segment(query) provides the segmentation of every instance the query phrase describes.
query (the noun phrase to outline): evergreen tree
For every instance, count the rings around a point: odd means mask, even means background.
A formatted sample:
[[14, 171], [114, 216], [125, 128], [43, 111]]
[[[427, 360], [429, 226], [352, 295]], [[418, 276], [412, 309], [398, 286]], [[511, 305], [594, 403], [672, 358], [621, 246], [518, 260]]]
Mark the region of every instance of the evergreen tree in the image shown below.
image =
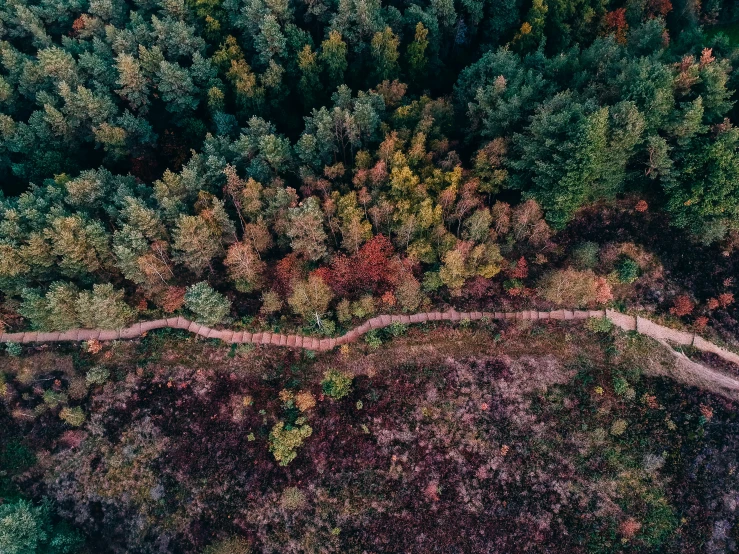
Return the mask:
[[231, 303], [228, 299], [213, 289], [205, 282], [200, 282], [188, 287], [185, 297], [185, 307], [190, 311], [194, 313], [197, 321], [205, 325], [211, 326], [216, 325], [225, 321], [230, 311]]

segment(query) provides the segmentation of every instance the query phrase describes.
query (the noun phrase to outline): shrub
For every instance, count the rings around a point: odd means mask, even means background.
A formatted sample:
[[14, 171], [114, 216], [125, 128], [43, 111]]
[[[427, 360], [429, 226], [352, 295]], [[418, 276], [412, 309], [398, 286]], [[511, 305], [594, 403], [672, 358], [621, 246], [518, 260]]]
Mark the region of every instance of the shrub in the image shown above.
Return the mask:
[[10, 357], [19, 357], [22, 353], [22, 347], [19, 343], [8, 342], [6, 345], [6, 351]]
[[110, 376], [110, 371], [106, 368], [102, 366], [95, 366], [88, 370], [85, 377], [87, 385], [104, 385], [107, 381]]
[[392, 336], [397, 337], [404, 335], [407, 331], [408, 327], [404, 324], [397, 321], [395, 321], [388, 327], [388, 331]]
[[351, 308], [353, 316], [362, 319], [369, 317], [375, 313], [375, 306], [373, 297], [369, 295], [364, 295], [357, 302], [352, 303]]
[[694, 304], [687, 295], [680, 295], [675, 298], [673, 305], [670, 309], [670, 313], [676, 316], [680, 317], [688, 315], [693, 311], [695, 306]]
[[612, 427], [611, 425], [610, 433], [615, 436], [619, 436], [623, 434], [626, 430], [628, 426], [628, 422], [623, 419], [618, 419], [612, 423]]
[[295, 511], [305, 506], [306, 503], [305, 494], [296, 487], [288, 487], [282, 491], [280, 498], [280, 506], [284, 509], [290, 511]]
[[336, 305], [336, 317], [340, 323], [346, 323], [350, 322], [352, 318], [351, 308], [351, 304], [348, 299], [343, 299]]
[[225, 297], [213, 289], [205, 282], [200, 282], [189, 287], [185, 295], [185, 307], [196, 315], [196, 319], [199, 323], [210, 326], [223, 322], [230, 310], [231, 306], [231, 302]]
[[296, 451], [312, 433], [312, 429], [308, 424], [303, 424], [296, 426], [286, 426], [285, 422], [279, 421], [272, 429], [269, 436], [269, 449], [280, 466], [287, 466], [297, 455]]
[[329, 319], [323, 319], [321, 321], [320, 332], [325, 336], [329, 336], [329, 337], [334, 335], [336, 331], [336, 326], [335, 322]]
[[613, 328], [613, 324], [610, 320], [605, 317], [596, 318], [594, 317], [588, 319], [585, 324], [586, 328], [592, 332], [599, 333], [610, 333]]
[[65, 407], [60, 411], [59, 417], [68, 424], [74, 427], [78, 427], [82, 425], [85, 421], [86, 417], [81, 407], [72, 407], [74, 408]]
[[579, 269], [592, 269], [598, 264], [600, 247], [597, 243], [590, 241], [579, 244], [573, 249], [572, 254], [573, 264]]
[[379, 348], [382, 344], [382, 339], [381, 339], [377, 330], [372, 330], [365, 334], [365, 341], [371, 348], [375, 349]]
[[350, 393], [351, 389], [352, 378], [346, 374], [333, 369], [329, 369], [324, 373], [324, 377], [321, 383], [322, 389], [324, 394], [336, 400], [340, 399], [346, 396]]
[[629, 284], [638, 279], [641, 274], [641, 270], [637, 262], [631, 258], [626, 256], [623, 256], [616, 265], [616, 271], [619, 282], [625, 284]]
[[617, 396], [625, 396], [629, 389], [629, 383], [624, 378], [619, 376], [620, 377], [614, 377], [613, 381], [613, 385], [614, 391]]
[[316, 404], [316, 400], [314, 395], [309, 391], [299, 391], [295, 396], [294, 402], [296, 407], [302, 412], [312, 409]]

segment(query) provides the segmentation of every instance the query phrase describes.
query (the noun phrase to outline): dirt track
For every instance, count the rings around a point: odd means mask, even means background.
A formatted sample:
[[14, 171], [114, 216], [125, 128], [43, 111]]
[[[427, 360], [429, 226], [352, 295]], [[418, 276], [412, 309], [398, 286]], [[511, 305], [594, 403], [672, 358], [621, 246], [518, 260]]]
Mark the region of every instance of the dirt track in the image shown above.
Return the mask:
[[341, 337], [328, 339], [290, 335], [214, 329], [180, 317], [137, 323], [119, 330], [75, 329], [62, 332], [25, 332], [0, 334], [0, 342], [29, 343], [44, 343], [48, 342], [134, 339], [151, 330], [162, 328], [173, 328], [186, 330], [206, 338], [219, 339], [227, 343], [249, 343], [300, 348], [318, 351], [328, 351], [338, 346], [356, 341], [362, 335], [372, 330], [386, 327], [394, 323], [411, 324], [432, 321], [452, 321], [489, 319], [508, 320], [586, 320], [591, 317], [606, 318], [623, 330], [636, 332], [653, 338], [669, 348], [677, 356], [675, 374], [671, 376], [683, 382], [720, 392], [729, 396], [739, 398], [739, 380], [690, 360], [683, 354], [672, 349], [671, 344], [693, 347], [716, 355], [739, 366], [739, 355], [712, 343], [692, 332], [679, 331], [662, 326], [642, 317], [623, 314], [610, 310], [585, 311], [559, 310], [547, 312], [532, 311], [510, 312], [459, 312], [452, 310], [445, 312], [426, 312], [409, 315], [380, 315], [351, 330]]

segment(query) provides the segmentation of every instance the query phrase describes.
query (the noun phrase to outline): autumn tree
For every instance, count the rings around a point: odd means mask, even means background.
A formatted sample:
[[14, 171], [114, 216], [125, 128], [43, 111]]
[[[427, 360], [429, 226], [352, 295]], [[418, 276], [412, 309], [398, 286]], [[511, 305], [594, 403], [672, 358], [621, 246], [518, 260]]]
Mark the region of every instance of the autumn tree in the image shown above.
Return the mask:
[[258, 254], [253, 245], [248, 242], [236, 242], [229, 246], [224, 262], [228, 270], [229, 276], [234, 283], [237, 289], [242, 292], [250, 292], [254, 290], [258, 290], [261, 286], [263, 281], [263, 275], [266, 264], [260, 259]]
[[324, 216], [318, 199], [312, 196], [305, 200], [298, 206], [288, 210], [288, 224], [287, 233], [293, 251], [312, 261], [320, 260], [327, 254], [327, 236], [323, 226]]
[[330, 288], [321, 277], [315, 274], [310, 274], [307, 280], [300, 280], [292, 284], [292, 293], [288, 299], [288, 303], [294, 312], [302, 317], [307, 321], [314, 323], [317, 327], [321, 328], [323, 324], [323, 319], [328, 309], [328, 305], [334, 296]]

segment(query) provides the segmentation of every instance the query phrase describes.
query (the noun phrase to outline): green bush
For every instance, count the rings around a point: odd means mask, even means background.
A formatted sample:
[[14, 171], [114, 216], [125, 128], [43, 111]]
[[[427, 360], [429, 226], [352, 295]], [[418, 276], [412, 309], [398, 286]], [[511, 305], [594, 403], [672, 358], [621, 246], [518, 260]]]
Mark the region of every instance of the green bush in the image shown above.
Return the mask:
[[641, 270], [638, 264], [632, 259], [624, 255], [619, 261], [616, 266], [616, 271], [619, 282], [625, 284], [629, 284], [635, 281], [641, 274]]
[[372, 330], [365, 334], [364, 340], [371, 348], [375, 349], [379, 348], [382, 344], [382, 340], [377, 330]]
[[269, 436], [269, 450], [281, 466], [287, 466], [297, 455], [296, 451], [312, 433], [312, 428], [306, 424], [302, 424], [295, 426], [286, 425], [284, 421], [279, 421], [272, 429]]
[[85, 377], [87, 385], [102, 385], [106, 383], [110, 376], [110, 371], [106, 368], [102, 366], [95, 366], [88, 370]]
[[78, 427], [84, 424], [86, 417], [84, 411], [79, 407], [72, 407], [74, 408], [65, 407], [60, 411], [59, 417], [69, 425], [74, 427]]
[[340, 399], [346, 396], [350, 393], [351, 389], [352, 378], [349, 376], [343, 373], [333, 369], [330, 369], [324, 373], [324, 378], [321, 383], [324, 394], [336, 400]]
[[579, 269], [593, 269], [598, 264], [599, 258], [599, 252], [600, 248], [598, 244], [592, 241], [588, 241], [580, 244], [575, 247], [572, 252], [572, 256], [573, 264]]
[[586, 328], [587, 329], [592, 332], [599, 333], [610, 333], [613, 328], [613, 324], [610, 320], [605, 317], [592, 317], [587, 320], [585, 324]]
[[613, 378], [613, 386], [615, 394], [619, 396], [625, 396], [629, 390], [629, 384], [627, 380], [622, 377], [618, 376]]
[[22, 347], [19, 343], [8, 342], [6, 345], [6, 351], [10, 357], [19, 357], [22, 353]]
[[398, 337], [403, 335], [407, 332], [408, 326], [395, 320], [387, 329], [390, 335], [394, 337]]

